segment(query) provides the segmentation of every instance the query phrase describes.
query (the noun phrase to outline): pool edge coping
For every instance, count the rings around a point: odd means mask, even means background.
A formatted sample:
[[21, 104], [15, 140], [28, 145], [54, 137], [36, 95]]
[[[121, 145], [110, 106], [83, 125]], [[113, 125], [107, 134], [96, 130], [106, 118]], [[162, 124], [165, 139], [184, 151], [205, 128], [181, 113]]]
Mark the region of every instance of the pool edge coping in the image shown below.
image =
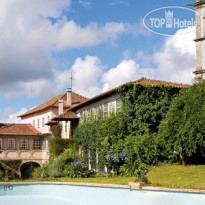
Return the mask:
[[52, 185], [62, 185], [81, 186], [94, 187], [111, 188], [115, 188], [128, 189], [135, 190], [150, 191], [154, 191], [173, 192], [190, 193], [194, 193], [205, 194], [205, 190], [197, 189], [193, 189], [175, 188], [158, 187], [148, 186], [144, 186], [141, 188], [139, 188], [135, 186], [126, 185], [108, 184], [90, 183], [71, 182], [47, 182], [38, 181], [34, 182], [0, 182], [0, 185], [39, 185], [43, 184]]

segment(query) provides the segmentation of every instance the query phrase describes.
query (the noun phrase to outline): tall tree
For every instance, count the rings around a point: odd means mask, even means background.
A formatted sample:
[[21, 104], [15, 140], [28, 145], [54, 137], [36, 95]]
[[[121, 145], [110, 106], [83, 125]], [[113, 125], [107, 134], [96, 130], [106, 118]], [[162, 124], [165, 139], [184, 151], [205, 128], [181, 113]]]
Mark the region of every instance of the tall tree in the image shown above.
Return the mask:
[[160, 126], [159, 134], [163, 138], [167, 153], [169, 151], [170, 156], [177, 155], [181, 157], [182, 165], [186, 165], [187, 157], [191, 157], [199, 151], [200, 151], [203, 156], [205, 155], [205, 81], [193, 85], [186, 89], [182, 90], [182, 91], [179, 97], [175, 98], [166, 117], [162, 122]]

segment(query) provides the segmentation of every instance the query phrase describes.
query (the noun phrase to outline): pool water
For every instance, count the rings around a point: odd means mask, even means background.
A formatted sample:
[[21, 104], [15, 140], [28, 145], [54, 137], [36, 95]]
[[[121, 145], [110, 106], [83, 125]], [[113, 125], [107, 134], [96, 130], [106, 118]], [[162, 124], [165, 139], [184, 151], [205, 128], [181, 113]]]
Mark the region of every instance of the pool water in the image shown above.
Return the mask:
[[15, 185], [8, 187], [3, 186], [5, 185], [0, 185], [0, 205], [22, 205], [26, 204], [31, 205], [205, 205], [205, 194], [201, 193], [192, 193], [164, 191], [142, 190], [133, 190], [126, 188], [111, 188], [88, 186], [67, 185], [51, 184], [37, 184], [33, 185]]

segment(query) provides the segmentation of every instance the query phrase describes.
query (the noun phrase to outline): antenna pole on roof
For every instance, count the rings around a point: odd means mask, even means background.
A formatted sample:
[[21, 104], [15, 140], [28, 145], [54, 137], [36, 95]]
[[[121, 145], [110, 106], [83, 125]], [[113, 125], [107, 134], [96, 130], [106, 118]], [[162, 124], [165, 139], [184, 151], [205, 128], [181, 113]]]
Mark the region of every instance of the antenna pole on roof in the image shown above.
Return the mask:
[[71, 73], [71, 93], [72, 91], [72, 79], [73, 81], [72, 74], [72, 70]]

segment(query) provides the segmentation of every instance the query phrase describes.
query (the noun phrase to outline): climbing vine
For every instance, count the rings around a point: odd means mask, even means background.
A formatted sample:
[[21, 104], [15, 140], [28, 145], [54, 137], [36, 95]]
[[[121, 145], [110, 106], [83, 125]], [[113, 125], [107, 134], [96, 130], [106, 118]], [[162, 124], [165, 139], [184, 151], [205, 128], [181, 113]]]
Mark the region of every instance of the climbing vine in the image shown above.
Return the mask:
[[161, 155], [160, 139], [157, 134], [159, 129], [160, 122], [164, 119], [172, 101], [178, 95], [180, 90], [179, 88], [162, 86], [146, 86], [139, 84], [128, 83], [120, 87], [118, 90], [122, 103], [121, 111], [116, 113], [112, 111], [107, 118], [103, 118], [103, 112], [102, 108], [99, 108], [98, 113], [98, 119], [95, 120], [92, 112], [91, 114], [91, 118], [88, 122], [85, 115], [83, 120], [78, 127], [76, 133], [82, 152], [82, 156], [85, 162], [91, 165], [91, 168], [100, 170], [107, 167], [108, 171], [116, 174], [120, 174], [120, 172], [127, 172], [122, 168], [134, 171], [129, 167], [141, 163], [150, 164], [157, 164], [159, 160], [163, 160], [166, 156]]

